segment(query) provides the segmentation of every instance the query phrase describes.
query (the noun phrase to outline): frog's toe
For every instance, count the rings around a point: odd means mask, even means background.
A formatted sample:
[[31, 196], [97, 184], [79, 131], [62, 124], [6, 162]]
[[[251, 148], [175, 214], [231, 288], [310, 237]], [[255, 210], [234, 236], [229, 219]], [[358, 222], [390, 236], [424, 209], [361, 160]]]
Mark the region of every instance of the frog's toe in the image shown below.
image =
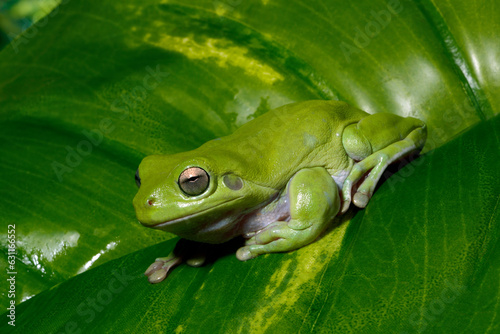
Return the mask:
[[146, 276], [148, 276], [148, 281], [153, 284], [158, 283], [164, 280], [167, 276], [171, 269], [182, 262], [182, 260], [180, 257], [170, 256], [169, 257], [157, 258], [154, 263], [149, 266], [145, 273]]
[[355, 205], [360, 208], [365, 208], [367, 205], [370, 199], [370, 196], [367, 194], [360, 192], [358, 192], [354, 195], [353, 200], [354, 205]]
[[161, 268], [163, 264], [163, 261], [156, 261], [150, 265], [147, 269], [144, 274], [145, 275], [149, 277], [153, 272], [155, 272]]
[[265, 228], [259, 231], [252, 237], [245, 242], [245, 245], [249, 246], [252, 245], [261, 245], [270, 243], [277, 239], [289, 237], [297, 231], [291, 229], [288, 225], [289, 223], [285, 221], [278, 221], [270, 224]]
[[350, 205], [350, 201], [346, 200], [347, 201], [343, 201], [342, 204], [340, 212], [340, 214], [343, 214], [348, 211]]
[[349, 208], [351, 203], [351, 194], [353, 183], [350, 179], [346, 179], [343, 186], [341, 191], [342, 195], [342, 199], [341, 203], [340, 214], [343, 214], [348, 211]]
[[186, 260], [186, 264], [192, 267], [199, 267], [203, 265], [206, 261], [206, 256], [203, 254], [199, 254], [197, 255], [192, 257]]
[[[239, 248], [236, 254], [237, 259], [241, 261], [246, 261], [254, 258], [260, 255], [271, 253], [271, 252], [284, 251], [285, 249], [281, 247], [276, 248], [277, 240], [269, 244], [263, 245], [254, 245], [246, 246]], [[277, 242], [280, 243], [282, 242]]]
[[164, 268], [160, 268], [160, 269], [153, 272], [148, 276], [148, 281], [153, 284], [159, 283], [163, 281], [167, 276], [168, 272], [168, 270]]
[[241, 261], [246, 261], [261, 255], [278, 252], [284, 252], [292, 250], [299, 248], [291, 241], [283, 238], [278, 239], [274, 239], [273, 241], [266, 244], [257, 244], [249, 245], [239, 248], [236, 253], [236, 257]]
[[250, 246], [244, 246], [246, 247], [242, 247], [237, 250], [236, 255], [237, 259], [241, 261], [246, 261], [251, 259], [257, 256], [258, 255], [253, 255], [250, 250]]

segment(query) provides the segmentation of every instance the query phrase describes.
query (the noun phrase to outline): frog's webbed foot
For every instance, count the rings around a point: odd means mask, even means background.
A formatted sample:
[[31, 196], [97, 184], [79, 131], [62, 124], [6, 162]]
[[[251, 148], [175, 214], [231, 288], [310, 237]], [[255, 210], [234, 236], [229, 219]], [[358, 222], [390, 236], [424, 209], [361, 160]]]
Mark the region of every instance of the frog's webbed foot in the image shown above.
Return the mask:
[[272, 223], [249, 239], [245, 242], [245, 246], [238, 249], [235, 256], [241, 261], [245, 261], [267, 253], [280, 252], [284, 252], [294, 250], [304, 246], [310, 243], [316, 239], [317, 235], [311, 231], [311, 228], [300, 230], [293, 229], [289, 225], [292, 221], [288, 222], [284, 221], [278, 221]]
[[173, 252], [170, 253], [167, 257], [157, 258], [148, 268], [144, 274], [148, 277], [148, 281], [153, 284], [159, 283], [165, 279], [174, 267], [184, 262], [188, 265], [194, 267], [202, 266], [206, 260], [206, 255], [204, 251], [204, 245], [196, 242], [182, 239], [177, 242], [177, 243]]
[[153, 284], [159, 283], [165, 279], [173, 267], [174, 267], [182, 262], [182, 258], [174, 255], [173, 251], [169, 256], [156, 259], [154, 263], [151, 264], [147, 269], [144, 274], [148, 277], [148, 281]]

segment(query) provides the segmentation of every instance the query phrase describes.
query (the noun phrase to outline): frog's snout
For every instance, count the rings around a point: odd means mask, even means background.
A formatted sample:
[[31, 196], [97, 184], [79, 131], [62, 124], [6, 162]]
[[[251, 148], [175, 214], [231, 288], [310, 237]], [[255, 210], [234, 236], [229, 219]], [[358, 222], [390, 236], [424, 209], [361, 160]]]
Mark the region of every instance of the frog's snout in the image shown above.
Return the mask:
[[157, 200], [156, 196], [152, 195], [146, 196], [139, 196], [139, 194], [137, 194], [134, 199], [133, 201], [133, 205], [136, 211], [139, 209], [143, 208], [147, 209], [154, 206], [156, 204]]
[[137, 218], [142, 225], [147, 226], [151, 225], [152, 215], [152, 210], [157, 205], [154, 205], [158, 203], [158, 199], [153, 195], [147, 196], [139, 196], [139, 194], [133, 199], [133, 204], [136, 214]]

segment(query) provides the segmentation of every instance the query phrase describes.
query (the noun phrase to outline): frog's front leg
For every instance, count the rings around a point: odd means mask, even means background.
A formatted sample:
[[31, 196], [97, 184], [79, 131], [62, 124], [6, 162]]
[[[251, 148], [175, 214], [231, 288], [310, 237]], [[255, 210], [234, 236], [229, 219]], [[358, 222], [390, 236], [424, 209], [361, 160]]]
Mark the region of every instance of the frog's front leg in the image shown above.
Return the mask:
[[314, 241], [326, 228], [338, 212], [340, 207], [340, 200], [338, 188], [330, 174], [323, 167], [316, 167], [303, 169], [296, 173], [289, 182], [286, 189], [290, 207], [289, 211], [290, 215], [290, 221], [275, 221], [262, 230], [257, 232], [252, 238], [248, 239], [244, 247], [239, 248], [236, 255], [239, 260], [244, 261], [260, 255], [275, 252], [282, 252], [294, 250], [304, 246]]
[[206, 245], [201, 243], [184, 239], [180, 239], [177, 243], [174, 249], [167, 257], [157, 258], [148, 268], [144, 274], [148, 277], [148, 281], [154, 284], [159, 283], [165, 279], [174, 267], [184, 262], [193, 267], [198, 267], [204, 264], [206, 259], [206, 250], [204, 249]]
[[368, 116], [357, 123], [350, 125], [345, 129], [342, 137], [343, 145], [348, 155], [358, 162], [353, 167], [350, 173], [344, 182], [342, 190], [343, 200], [341, 213], [345, 213], [350, 206], [352, 188], [369, 172], [367, 176], [359, 186], [352, 200], [357, 207], [364, 208], [371, 197], [380, 178], [387, 167], [393, 162], [406, 157], [415, 152], [419, 152], [425, 144], [427, 132], [425, 123], [417, 119], [409, 117], [405, 118], [393, 114], [379, 113]]

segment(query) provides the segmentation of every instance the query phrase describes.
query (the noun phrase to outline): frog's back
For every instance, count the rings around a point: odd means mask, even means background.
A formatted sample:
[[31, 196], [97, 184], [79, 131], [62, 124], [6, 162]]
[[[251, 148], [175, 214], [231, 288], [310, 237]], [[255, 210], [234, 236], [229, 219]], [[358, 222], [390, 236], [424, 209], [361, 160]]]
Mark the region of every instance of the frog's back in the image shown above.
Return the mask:
[[302, 168], [316, 166], [323, 166], [330, 171], [340, 170], [349, 163], [342, 145], [342, 131], [348, 125], [357, 122], [369, 114], [340, 101], [330, 101], [314, 100], [289, 104], [270, 111], [263, 115], [245, 124], [230, 136], [225, 137], [211, 145], [208, 143], [202, 147], [226, 156], [231, 155], [231, 160], [241, 165], [241, 171], [252, 170], [251, 175], [242, 175], [259, 183], [278, 188], [283, 186], [294, 173]]

